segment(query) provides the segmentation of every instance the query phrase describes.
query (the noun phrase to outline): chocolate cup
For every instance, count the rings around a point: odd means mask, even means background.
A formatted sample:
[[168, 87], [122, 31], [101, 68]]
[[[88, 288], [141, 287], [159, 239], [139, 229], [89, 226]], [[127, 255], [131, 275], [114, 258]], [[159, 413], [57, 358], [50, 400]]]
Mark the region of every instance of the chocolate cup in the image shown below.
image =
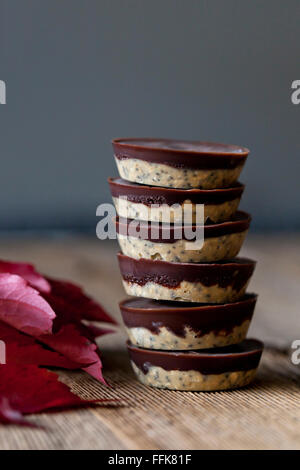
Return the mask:
[[231, 259], [237, 256], [241, 248], [249, 228], [251, 218], [249, 214], [242, 212], [237, 212], [231, 221], [217, 224], [206, 225], [202, 226], [203, 230], [199, 231], [200, 227], [195, 225], [179, 224], [163, 224], [156, 222], [141, 221], [116, 217], [116, 228], [120, 247], [123, 254], [135, 258], [156, 259], [168, 262], [181, 262], [200, 263], [215, 262], [220, 260]]
[[247, 294], [241, 301], [229, 304], [198, 304], [192, 303], [157, 301], [141, 298], [126, 299], [119, 304], [121, 313], [132, 344], [144, 348], [170, 350], [199, 349], [207, 349], [213, 347], [227, 346], [238, 343], [244, 340], [252, 319], [257, 298], [256, 294]]
[[218, 348], [202, 351], [186, 351], [182, 352], [162, 351], [138, 348], [127, 342], [127, 346], [129, 353], [131, 359], [144, 374], [147, 374], [151, 366], [155, 366], [160, 367], [167, 371], [177, 370], [182, 371], [197, 371], [205, 375], [218, 374], [222, 374], [227, 372], [244, 371], [255, 369], [258, 367], [264, 346], [261, 341], [253, 339], [248, 339], [238, 344], [223, 348]]
[[114, 198], [126, 197], [129, 202], [146, 205], [147, 206], [168, 204], [166, 205], [182, 204], [186, 201], [190, 201], [194, 204], [217, 205], [236, 199], [240, 199], [243, 193], [245, 186], [240, 183], [235, 183], [231, 188], [215, 189], [182, 189], [144, 185], [129, 182], [121, 178], [108, 178], [108, 181], [113, 199]]
[[[136, 228], [131, 234], [129, 227], [133, 220], [134, 219], [126, 219], [122, 217], [116, 217], [116, 229], [117, 233], [126, 236], [132, 236], [141, 239], [157, 243], [173, 243], [181, 239], [187, 240], [182, 224], [172, 224], [168, 225], [156, 222], [138, 221], [134, 222]], [[243, 232], [248, 230], [251, 222], [251, 215], [242, 211], [238, 211], [230, 221], [214, 224], [206, 224], [204, 227], [204, 238], [210, 238], [219, 237], [230, 234]], [[187, 224], [186, 228], [189, 229], [188, 233], [195, 233], [196, 225], [191, 225]]]
[[163, 164], [178, 168], [205, 169], [231, 169], [244, 164], [249, 153], [247, 148], [234, 145], [206, 142], [164, 139], [134, 138], [119, 138], [112, 141], [114, 152], [117, 159], [136, 159], [154, 163]]
[[[173, 263], [156, 260], [155, 261], [142, 258], [137, 260], [119, 253], [118, 257], [120, 268], [124, 283], [125, 288], [128, 294], [140, 297], [149, 297], [158, 300], [174, 300], [198, 302], [213, 303], [224, 303], [237, 301], [243, 296], [248, 283], [253, 273], [256, 262], [252, 260], [244, 258], [235, 258], [234, 260], [212, 263]], [[147, 290], [149, 282], [152, 290], [150, 294]], [[131, 291], [134, 287], [135, 291]]]

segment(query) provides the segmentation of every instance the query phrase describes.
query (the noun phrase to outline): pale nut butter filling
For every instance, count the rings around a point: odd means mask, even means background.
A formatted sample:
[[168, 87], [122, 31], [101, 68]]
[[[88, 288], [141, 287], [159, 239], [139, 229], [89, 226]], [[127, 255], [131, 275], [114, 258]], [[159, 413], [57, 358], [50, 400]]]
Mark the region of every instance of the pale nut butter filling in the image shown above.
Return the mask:
[[154, 333], [148, 329], [143, 327], [124, 327], [127, 333], [131, 343], [136, 346], [147, 349], [170, 350], [188, 350], [205, 349], [228, 346], [242, 342], [245, 338], [250, 324], [250, 320], [246, 320], [240, 325], [235, 326], [229, 331], [223, 330], [215, 331], [211, 331], [207, 334], [201, 335], [189, 327], [185, 327], [183, 336], [179, 336], [164, 326], [158, 329], [158, 333]]
[[[191, 214], [192, 212], [191, 221], [193, 223], [197, 223], [197, 204], [193, 204], [190, 200], [186, 200], [182, 204], [164, 207], [157, 207], [156, 205], [148, 206], [142, 203], [137, 203], [118, 197], [113, 197], [113, 201], [118, 215], [125, 218], [156, 222], [162, 222], [179, 223], [184, 221], [184, 206], [192, 205]], [[238, 209], [240, 198], [238, 198], [224, 202], [220, 204], [204, 204], [204, 219], [205, 223], [209, 219], [214, 223], [226, 221], [230, 219]]]
[[172, 243], [161, 243], [118, 234], [118, 241], [123, 254], [135, 259], [141, 258], [171, 262], [193, 263], [210, 262], [233, 258], [239, 253], [247, 233], [247, 229], [246, 231], [224, 235], [219, 237], [205, 238], [202, 248], [193, 250], [187, 248], [187, 241], [183, 239], [173, 241]]
[[208, 189], [223, 188], [228, 187], [237, 180], [243, 167], [243, 163], [231, 169], [200, 169], [178, 168], [166, 164], [150, 162], [133, 158], [119, 159], [115, 157], [117, 167], [121, 178], [129, 181], [152, 186], [157, 186], [175, 188], [190, 189], [195, 188]]
[[206, 375], [197, 371], [165, 370], [163, 368], [156, 366], [150, 366], [146, 374], [137, 367], [135, 363], [131, 361], [132, 367], [139, 381], [145, 385], [160, 388], [172, 390], [191, 391], [216, 391], [232, 389], [245, 386], [249, 384], [254, 379], [257, 369], [253, 369], [242, 371], [227, 372], [219, 374], [212, 374]]
[[152, 282], [148, 282], [143, 285], [123, 280], [124, 288], [127, 294], [133, 296], [149, 298], [157, 300], [168, 300], [189, 302], [210, 303], [229, 303], [237, 301], [244, 296], [249, 280], [239, 291], [233, 289], [231, 285], [225, 287], [221, 287], [217, 285], [206, 286], [199, 282], [194, 282], [182, 281], [178, 287], [168, 287]]

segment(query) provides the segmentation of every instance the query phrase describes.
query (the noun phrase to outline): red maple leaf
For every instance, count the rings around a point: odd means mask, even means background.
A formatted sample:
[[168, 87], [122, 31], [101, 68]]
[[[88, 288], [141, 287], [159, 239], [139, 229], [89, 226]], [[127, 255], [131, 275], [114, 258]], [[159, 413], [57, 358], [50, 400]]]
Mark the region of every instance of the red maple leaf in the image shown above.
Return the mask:
[[51, 287], [51, 292], [43, 295], [55, 311], [57, 316], [55, 323], [55, 329], [57, 330], [62, 324], [72, 322], [77, 322], [83, 319], [93, 321], [116, 324], [116, 321], [106, 313], [102, 306], [97, 303], [83, 292], [82, 288], [71, 282], [52, 279], [47, 278], [48, 281]]
[[[116, 323], [105, 311], [101, 306], [84, 293], [82, 289], [74, 283], [52, 279], [47, 279], [37, 272], [32, 265], [23, 263], [12, 263], [5, 261], [0, 261], [0, 339], [6, 342], [7, 365], [25, 365], [51, 367], [59, 367], [67, 369], [82, 369], [101, 382], [105, 383], [102, 373], [102, 366], [97, 345], [94, 338], [113, 331], [104, 329], [87, 322], [100, 321], [114, 324]], [[9, 403], [13, 411], [13, 406]]]
[[17, 275], [6, 273], [0, 273], [0, 320], [7, 323], [19, 330], [32, 335], [46, 334], [51, 332], [55, 313], [46, 300], [40, 294], [37, 290], [29, 286], [26, 280]]
[[5, 343], [6, 361], [7, 364], [22, 364], [53, 367], [75, 370], [82, 368], [82, 365], [71, 360], [51, 349], [45, 346], [33, 337], [27, 335], [19, 332], [15, 329], [1, 322], [0, 323], [0, 339]]
[[102, 366], [100, 358], [97, 352], [97, 345], [92, 342], [81, 334], [77, 326], [73, 324], [69, 324], [62, 327], [58, 333], [50, 335], [45, 335], [40, 337], [39, 340], [61, 354], [67, 358], [80, 364], [81, 364], [82, 369], [101, 382], [105, 383], [102, 373]]
[[8, 399], [5, 397], [0, 397], [0, 423], [5, 424], [15, 424], [24, 426], [35, 427], [29, 421], [25, 420], [22, 414], [18, 411], [12, 408], [10, 404]]
[[41, 274], [37, 272], [32, 264], [18, 262], [18, 263], [0, 260], [0, 273], [6, 273], [15, 274], [20, 276], [28, 282], [31, 286], [35, 288], [41, 292], [50, 292], [51, 288], [49, 282]]
[[26, 365], [13, 364], [9, 365], [0, 365], [0, 422], [5, 423], [25, 424], [22, 418], [23, 414], [37, 413], [53, 409], [64, 409], [72, 407], [85, 406], [89, 406], [96, 403], [105, 402], [110, 402], [113, 400], [83, 400], [71, 392], [68, 386], [59, 381], [57, 375], [44, 369], [41, 369], [33, 365]]

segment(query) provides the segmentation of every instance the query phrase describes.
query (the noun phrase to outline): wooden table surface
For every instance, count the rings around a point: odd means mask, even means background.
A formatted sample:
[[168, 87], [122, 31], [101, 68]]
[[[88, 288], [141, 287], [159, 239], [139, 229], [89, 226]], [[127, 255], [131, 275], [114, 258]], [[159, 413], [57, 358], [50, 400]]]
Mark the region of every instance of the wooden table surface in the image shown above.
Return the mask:
[[[271, 235], [248, 236], [242, 254], [256, 259], [258, 264], [249, 290], [260, 294], [250, 334], [264, 340], [267, 345], [255, 383], [246, 389], [227, 392], [201, 393], [163, 391], [144, 387], [136, 381], [130, 368], [125, 348], [125, 336], [122, 331], [99, 340], [99, 345], [103, 356], [104, 374], [111, 386], [107, 388], [81, 372], [62, 373], [62, 380], [70, 384], [73, 390], [85, 398], [107, 397], [120, 399], [121, 406], [101, 407], [32, 416], [31, 420], [42, 425], [45, 429], [31, 429], [12, 426], [0, 426], [0, 449], [107, 449], [112, 450], [133, 449], [300, 449], [300, 366], [291, 365], [290, 347], [293, 340], [300, 339], [300, 235]], [[49, 239], [1, 239], [0, 258], [34, 262], [41, 271], [49, 275], [73, 280], [82, 284], [88, 292], [100, 301], [112, 315], [120, 319], [117, 302], [124, 296], [115, 256], [117, 250], [116, 245], [84, 237], [56, 237]]]

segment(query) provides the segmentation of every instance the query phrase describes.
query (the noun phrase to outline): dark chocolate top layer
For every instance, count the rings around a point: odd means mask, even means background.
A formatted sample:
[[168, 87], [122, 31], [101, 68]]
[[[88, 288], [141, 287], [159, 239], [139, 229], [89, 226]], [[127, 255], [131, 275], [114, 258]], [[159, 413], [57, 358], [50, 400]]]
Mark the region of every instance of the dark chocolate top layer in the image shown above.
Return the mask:
[[112, 142], [115, 156], [119, 159], [130, 159], [130, 158], [149, 161], [149, 162], [165, 164], [171, 166], [180, 168], [215, 169], [223, 168], [228, 169], [243, 165], [249, 153], [247, 148], [235, 145], [209, 142], [192, 141], [165, 139], [137, 138], [127, 138], [125, 139], [114, 139]]
[[248, 339], [237, 345], [198, 351], [176, 352], [145, 349], [134, 347], [131, 343], [127, 343], [130, 357], [137, 367], [146, 374], [151, 366], [157, 366], [167, 370], [198, 371], [206, 375], [237, 371], [256, 369], [259, 363], [263, 349], [263, 343], [257, 340], [252, 339]]
[[127, 299], [119, 303], [124, 323], [128, 328], [141, 327], [146, 328], [156, 335], [161, 327], [165, 327], [178, 336], [185, 336], [185, 327], [189, 327], [197, 332], [198, 336], [202, 336], [210, 332], [223, 330], [229, 334], [234, 327], [240, 325], [247, 320], [251, 321], [257, 299], [257, 295], [253, 294], [246, 294], [242, 300], [231, 304], [197, 304], [193, 303], [157, 301], [148, 299], [140, 298]]
[[130, 202], [139, 203], [146, 205], [158, 204], [160, 205], [165, 204], [172, 205], [177, 203], [182, 204], [184, 201], [189, 200], [193, 203], [197, 204], [219, 204], [236, 199], [241, 197], [244, 190], [245, 186], [239, 183], [235, 183], [231, 188], [205, 190], [201, 189], [184, 189], [166, 188], [155, 186], [140, 185], [140, 184], [128, 182], [121, 178], [109, 178], [108, 180], [112, 196], [115, 197], [126, 197]]
[[[195, 233], [196, 226], [186, 224], [184, 227], [179, 224], [171, 224], [170, 226], [165, 224], [154, 222], [140, 221], [131, 219], [127, 219], [120, 217], [116, 217], [116, 232], [125, 236], [129, 235], [134, 237], [159, 243], [173, 243], [180, 239], [187, 239], [185, 233]], [[251, 216], [245, 212], [238, 211], [230, 221], [221, 223], [204, 225], [204, 238], [208, 238], [217, 237], [230, 234], [243, 232], [249, 229], [251, 220]], [[130, 230], [130, 224], [134, 224], [134, 230]]]
[[148, 282], [153, 282], [171, 288], [175, 288], [179, 286], [182, 281], [194, 282], [198, 282], [208, 287], [210, 286], [217, 285], [223, 289], [229, 286], [238, 291], [245, 285], [252, 275], [255, 268], [256, 262], [252, 260], [244, 258], [236, 258], [232, 260], [209, 263], [172, 263], [158, 260], [138, 259], [133, 259], [118, 252], [118, 258], [122, 276], [125, 281], [144, 285]]

